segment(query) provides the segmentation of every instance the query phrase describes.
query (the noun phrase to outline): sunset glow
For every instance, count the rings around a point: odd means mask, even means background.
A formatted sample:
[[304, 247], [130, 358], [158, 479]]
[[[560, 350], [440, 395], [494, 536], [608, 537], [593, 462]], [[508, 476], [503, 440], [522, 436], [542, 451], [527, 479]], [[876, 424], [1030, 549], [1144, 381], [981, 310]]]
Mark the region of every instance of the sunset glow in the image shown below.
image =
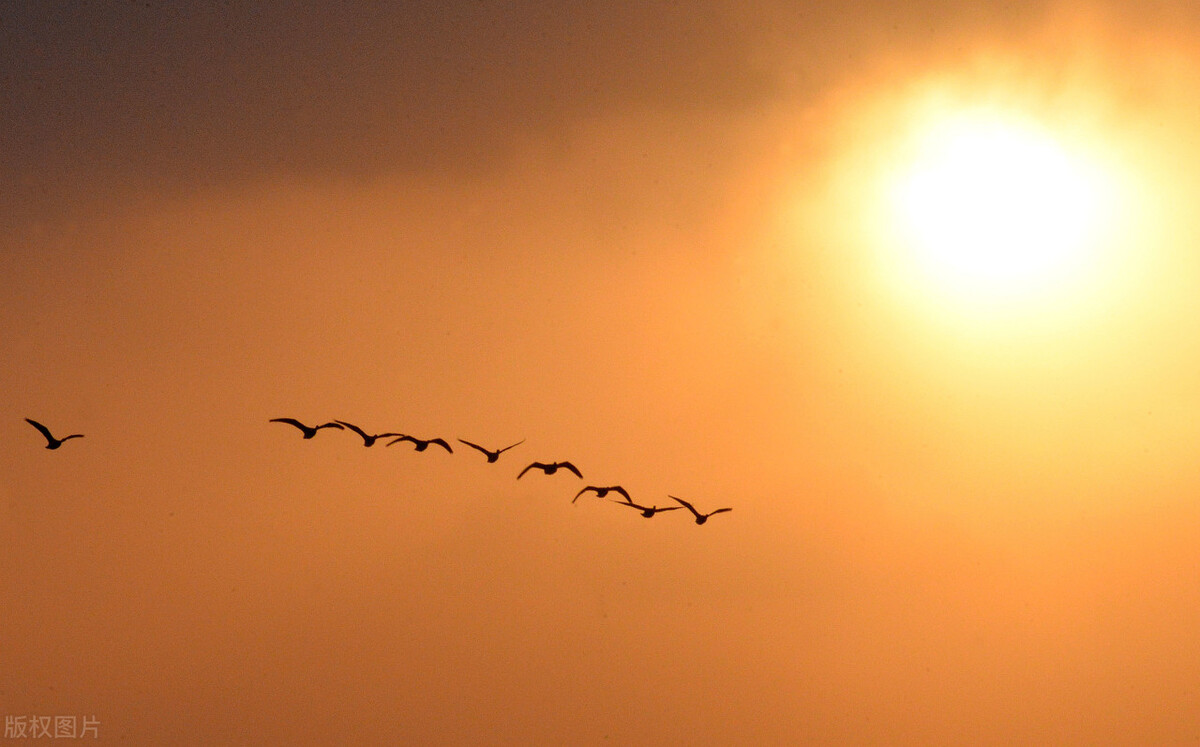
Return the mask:
[[1050, 289], [1067, 281], [1095, 256], [1097, 240], [1111, 211], [1106, 175], [1071, 154], [1048, 135], [1026, 124], [970, 114], [945, 118], [922, 134], [914, 157], [893, 186], [892, 206], [901, 244], [913, 254], [922, 271], [947, 290], [973, 297], [1017, 296], [1035, 289]]
[[654, 3], [442, 1], [402, 3], [6, 3], [0, 17], [0, 351], [0, 705], [6, 746], [60, 737], [122, 745], [1130, 745], [1191, 745], [1200, 733], [1200, 111], [1200, 13], [1183, 0], [996, 3], [875, 0]]

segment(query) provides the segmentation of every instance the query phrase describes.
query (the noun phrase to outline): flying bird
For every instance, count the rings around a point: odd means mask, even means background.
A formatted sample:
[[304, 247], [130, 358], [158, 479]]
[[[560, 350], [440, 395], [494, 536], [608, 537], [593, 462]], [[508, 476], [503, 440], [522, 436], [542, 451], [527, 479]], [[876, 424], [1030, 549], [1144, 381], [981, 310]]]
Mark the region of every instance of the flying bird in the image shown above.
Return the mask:
[[630, 501], [620, 501], [613, 499], [609, 500], [620, 505], [625, 505], [640, 510], [643, 517], [652, 518], [656, 513], [665, 511], [676, 510], [680, 510], [680, 506], [669, 507], [643, 506]]
[[724, 512], [732, 511], [732, 508], [723, 508], [712, 511], [708, 513], [701, 513], [695, 509], [693, 505], [686, 501], [675, 496], [667, 495], [671, 498], [679, 503], [690, 511], [695, 517], [695, 524], [702, 525], [712, 516]]
[[583, 477], [579, 470], [569, 461], [563, 462], [555, 462], [549, 463], [535, 462], [525, 467], [517, 477], [518, 480], [527, 472], [532, 469], [540, 469], [547, 475], [554, 475], [560, 467], [573, 473], [581, 479]]
[[369, 435], [358, 427], [345, 421], [336, 420], [335, 422], [353, 431], [363, 438], [365, 448], [373, 445], [377, 440], [381, 438], [402, 436], [403, 434], [390, 432], [373, 435]]
[[484, 447], [460, 438], [458, 441], [475, 449], [486, 455], [487, 463], [492, 463], [496, 462], [500, 455], [504, 452], [524, 442], [525, 439], [498, 450], [489, 450]]
[[450, 453], [454, 453], [449, 444], [443, 438], [437, 438], [425, 440], [420, 439], [407, 435], [402, 435], [386, 445], [390, 446], [403, 441], [408, 441], [413, 443], [417, 452], [425, 451], [432, 443], [442, 447]]
[[318, 430], [325, 428], [343, 429], [342, 425], [335, 422], [330, 422], [315, 426], [308, 426], [292, 418], [276, 418], [269, 421], [292, 425], [301, 431], [304, 439], [312, 439], [316, 434]]
[[572, 502], [573, 503], [581, 496], [585, 493], [590, 491], [596, 493], [597, 497], [604, 498], [610, 492], [614, 492], [619, 494], [624, 497], [626, 503], [630, 503], [631, 499], [629, 494], [621, 485], [602, 487], [589, 485], [578, 492]]
[[24, 419], [39, 431], [47, 439], [47, 445], [45, 448], [51, 450], [58, 449], [66, 440], [83, 437], [83, 434], [74, 434], [66, 436], [60, 439], [53, 436], [47, 427], [38, 422], [28, 418]]

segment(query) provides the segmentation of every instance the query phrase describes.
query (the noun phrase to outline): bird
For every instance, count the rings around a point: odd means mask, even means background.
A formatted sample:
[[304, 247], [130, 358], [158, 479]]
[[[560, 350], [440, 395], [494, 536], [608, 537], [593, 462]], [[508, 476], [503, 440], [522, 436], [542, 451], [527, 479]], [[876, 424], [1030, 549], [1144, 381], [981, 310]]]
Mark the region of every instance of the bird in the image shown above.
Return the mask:
[[589, 485], [578, 492], [572, 502], [573, 503], [581, 496], [585, 493], [591, 491], [596, 493], [597, 497], [604, 498], [610, 492], [616, 492], [624, 497], [627, 503], [631, 501], [629, 493], [620, 485], [603, 487]]
[[613, 499], [609, 500], [620, 505], [626, 505], [641, 511], [643, 517], [652, 518], [656, 513], [666, 511], [675, 510], [679, 510], [682, 506], [666, 507], [649, 506], [649, 507], [640, 505], [628, 500], [626, 501], [620, 501]]
[[345, 421], [336, 420], [335, 422], [355, 432], [363, 438], [365, 448], [373, 445], [377, 440], [381, 438], [402, 436], [404, 434], [390, 432], [373, 435], [369, 435], [358, 427]]
[[417, 452], [425, 451], [432, 443], [442, 447], [450, 453], [454, 453], [449, 444], [443, 438], [437, 438], [425, 440], [420, 439], [407, 435], [402, 435], [389, 443], [388, 442], [387, 447], [403, 441], [408, 441], [413, 443]]
[[534, 462], [524, 468], [517, 477], [518, 480], [528, 471], [535, 468], [540, 469], [547, 475], [553, 475], [560, 468], [566, 469], [582, 479], [582, 474], [573, 464], [568, 461], [562, 462], [554, 462], [550, 463]]
[[508, 446], [497, 450], [489, 450], [484, 447], [460, 438], [458, 441], [475, 449], [486, 455], [487, 463], [492, 463], [496, 462], [500, 455], [504, 452], [524, 442], [524, 439]]
[[28, 418], [24, 419], [34, 427], [46, 438], [47, 444], [46, 449], [53, 450], [58, 449], [66, 440], [83, 437], [83, 434], [74, 434], [66, 436], [60, 439], [53, 436], [47, 427], [38, 422]]
[[330, 422], [315, 426], [308, 426], [292, 418], [274, 418], [268, 422], [277, 422], [292, 425], [301, 431], [303, 435], [303, 439], [312, 439], [320, 429], [326, 428], [343, 429], [343, 426], [335, 422]]
[[667, 496], [676, 501], [689, 510], [695, 517], [695, 521], [697, 525], [702, 525], [713, 515], [724, 512], [732, 511], [732, 508], [723, 508], [715, 510], [705, 514], [698, 512], [691, 503], [671, 495]]

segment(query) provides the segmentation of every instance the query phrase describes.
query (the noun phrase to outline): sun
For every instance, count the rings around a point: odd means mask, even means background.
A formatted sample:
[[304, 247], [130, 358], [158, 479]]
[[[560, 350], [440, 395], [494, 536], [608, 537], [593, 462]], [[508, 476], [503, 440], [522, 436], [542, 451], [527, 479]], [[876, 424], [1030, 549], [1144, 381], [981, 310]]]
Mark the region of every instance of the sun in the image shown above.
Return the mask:
[[1085, 271], [1101, 240], [1112, 208], [1108, 178], [1095, 165], [1031, 121], [986, 110], [945, 115], [922, 128], [910, 142], [886, 192], [893, 246], [910, 258], [916, 272], [937, 289], [978, 303], [995, 303], [1047, 293], [1069, 284]]

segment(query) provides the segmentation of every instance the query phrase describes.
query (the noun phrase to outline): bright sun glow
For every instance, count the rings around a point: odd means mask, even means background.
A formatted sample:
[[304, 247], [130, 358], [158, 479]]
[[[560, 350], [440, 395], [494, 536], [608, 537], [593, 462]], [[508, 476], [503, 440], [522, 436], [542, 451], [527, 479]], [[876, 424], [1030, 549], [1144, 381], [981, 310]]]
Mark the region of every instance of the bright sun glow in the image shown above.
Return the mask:
[[1083, 158], [1067, 150], [1050, 135], [1031, 124], [985, 112], [946, 117], [926, 129], [914, 142], [909, 163], [899, 171], [888, 192], [895, 238], [916, 261], [920, 272], [943, 288], [978, 302], [1025, 297], [1069, 284], [1086, 266], [1097, 250], [1111, 201], [1106, 178]]

